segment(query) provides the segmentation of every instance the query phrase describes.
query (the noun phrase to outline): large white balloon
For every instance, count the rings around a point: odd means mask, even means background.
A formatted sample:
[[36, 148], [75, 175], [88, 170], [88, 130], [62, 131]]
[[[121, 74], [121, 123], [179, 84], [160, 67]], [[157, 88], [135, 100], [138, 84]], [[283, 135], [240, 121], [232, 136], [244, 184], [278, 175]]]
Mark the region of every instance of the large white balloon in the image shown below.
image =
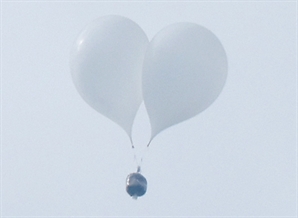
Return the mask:
[[144, 102], [151, 122], [151, 140], [161, 131], [171, 126], [194, 116], [206, 109], [218, 96], [222, 90], [226, 80], [227, 74], [227, 59], [226, 54], [222, 45], [216, 36], [209, 30], [199, 25], [191, 23], [175, 23], [161, 30], [153, 39], [148, 46], [144, 60], [142, 81]]
[[129, 19], [119, 16], [110, 15], [97, 19], [87, 26], [78, 37], [72, 50], [70, 66], [73, 80], [76, 87], [81, 96], [89, 105], [102, 114], [117, 123], [124, 129], [131, 139], [131, 131], [134, 118], [139, 107], [142, 101], [142, 91], [141, 82], [143, 58], [148, 44], [148, 40], [146, 35], [138, 25]]

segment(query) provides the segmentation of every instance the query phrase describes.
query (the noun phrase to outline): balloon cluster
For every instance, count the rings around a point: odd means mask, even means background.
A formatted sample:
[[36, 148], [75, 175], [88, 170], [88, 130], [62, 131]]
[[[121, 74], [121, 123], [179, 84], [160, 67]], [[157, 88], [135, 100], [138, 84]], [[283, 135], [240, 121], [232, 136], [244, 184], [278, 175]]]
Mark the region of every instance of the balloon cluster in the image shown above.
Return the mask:
[[145, 33], [134, 21], [121, 16], [111, 15], [98, 18], [88, 25], [78, 37], [72, 50], [70, 66], [73, 80], [76, 87], [81, 96], [90, 106], [122, 127], [131, 139], [132, 127], [134, 119], [140, 104], [144, 101], [151, 122], [151, 140], [164, 129], [190, 118], [205, 110], [217, 97], [223, 88], [227, 75], [227, 58], [223, 46], [215, 35], [207, 29], [194, 23], [175, 23], [164, 28], [149, 42]]
[[148, 145], [155, 136], [165, 129], [190, 118], [201, 112], [211, 105], [219, 95], [225, 83], [227, 75], [227, 58], [223, 46], [215, 35], [209, 30], [197, 24], [184, 22], [169, 25], [156, 34], [150, 42], [144, 32], [136, 23], [129, 19], [121, 16], [110, 15], [98, 18], [91, 23], [81, 32], [72, 49], [70, 65], [73, 81], [82, 98], [93, 108], [116, 123], [124, 129], [132, 143], [132, 125], [140, 104], [143, 100], [151, 123], [151, 137]]

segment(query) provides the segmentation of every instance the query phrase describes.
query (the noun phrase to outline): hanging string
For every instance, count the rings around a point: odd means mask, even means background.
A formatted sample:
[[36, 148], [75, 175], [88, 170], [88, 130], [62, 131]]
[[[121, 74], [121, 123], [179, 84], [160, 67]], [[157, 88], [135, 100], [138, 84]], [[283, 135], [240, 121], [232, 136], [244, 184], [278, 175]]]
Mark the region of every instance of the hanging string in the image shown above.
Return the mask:
[[[149, 144], [144, 148], [143, 149], [141, 152], [140, 151], [138, 155], [137, 152], [136, 148], [132, 145], [132, 148], [134, 152], [134, 160], [137, 166], [137, 172], [141, 172], [141, 167], [143, 163], [143, 161], [145, 154], [147, 154], [149, 149], [148, 145], [150, 144], [151, 140], [150, 140]], [[140, 159], [138, 159], [138, 156], [142, 158]]]

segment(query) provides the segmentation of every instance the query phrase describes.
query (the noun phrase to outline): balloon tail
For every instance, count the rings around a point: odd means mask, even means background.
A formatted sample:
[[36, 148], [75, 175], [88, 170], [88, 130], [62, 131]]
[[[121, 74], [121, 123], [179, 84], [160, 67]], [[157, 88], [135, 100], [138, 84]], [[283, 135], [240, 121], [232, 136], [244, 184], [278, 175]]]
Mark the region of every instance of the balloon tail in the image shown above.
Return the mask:
[[147, 145], [148, 148], [153, 138], [151, 138]]
[[133, 150], [135, 148], [133, 142], [132, 137], [130, 135], [129, 137], [131, 144]]

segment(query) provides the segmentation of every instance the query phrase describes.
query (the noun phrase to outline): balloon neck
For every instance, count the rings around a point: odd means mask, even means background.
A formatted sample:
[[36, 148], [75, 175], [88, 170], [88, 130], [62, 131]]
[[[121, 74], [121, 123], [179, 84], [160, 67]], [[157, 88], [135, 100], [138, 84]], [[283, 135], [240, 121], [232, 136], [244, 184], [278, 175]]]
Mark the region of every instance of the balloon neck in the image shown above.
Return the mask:
[[153, 136], [148, 143], [147, 146], [148, 148], [151, 143], [153, 139]]
[[130, 135], [129, 137], [131, 144], [133, 150], [135, 148], [133, 142], [132, 137]]
[[137, 169], [137, 173], [140, 173], [141, 169], [141, 166], [138, 166]]

